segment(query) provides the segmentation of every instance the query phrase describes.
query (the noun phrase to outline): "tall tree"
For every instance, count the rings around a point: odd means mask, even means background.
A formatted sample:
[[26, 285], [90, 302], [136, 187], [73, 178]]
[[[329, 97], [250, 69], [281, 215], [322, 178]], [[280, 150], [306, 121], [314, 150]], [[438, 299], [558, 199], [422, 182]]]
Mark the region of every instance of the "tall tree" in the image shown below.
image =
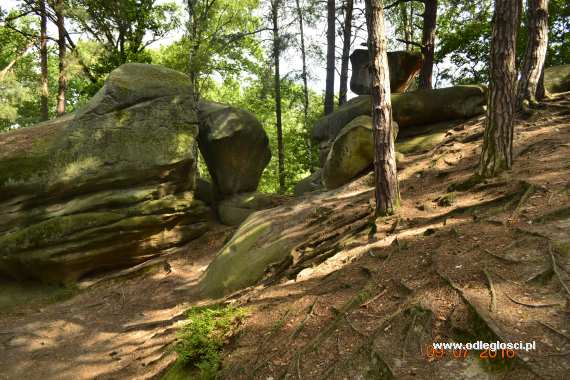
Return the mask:
[[49, 120], [49, 99], [48, 66], [47, 29], [47, 19], [46, 0], [39, 0], [39, 10], [38, 10], [40, 18], [40, 54], [41, 86], [40, 84], [41, 92], [41, 104], [40, 108], [41, 112], [41, 120]]
[[56, 13], [58, 32], [58, 46], [59, 66], [58, 89], [58, 94], [56, 110], [57, 115], [65, 114], [67, 81], [66, 74], [66, 35], [64, 13], [64, 0], [56, 0], [54, 8]]
[[334, 90], [335, 68], [335, 25], [336, 19], [335, 15], [336, 13], [335, 0], [327, 0], [327, 46], [326, 69], [326, 84], [325, 88], [324, 111], [325, 115], [332, 113], [334, 109]]
[[533, 107], [537, 102], [537, 98], [538, 87], [545, 61], [548, 43], [548, 0], [527, 0], [528, 38], [521, 73], [521, 77], [518, 84], [517, 105], [520, 108], [526, 108], [527, 104]]
[[296, 6], [300, 35], [300, 43], [302, 63], [302, 75], [301, 73], [303, 84], [303, 125], [306, 132], [306, 142], [307, 154], [309, 162], [312, 162], [312, 153], [311, 141], [309, 133], [308, 117], [309, 107], [309, 94], [307, 73], [306, 54], [305, 40], [304, 23], [303, 10], [300, 4], [300, 0], [296, 0]]
[[278, 155], [279, 193], [284, 193], [286, 189], [285, 184], [285, 159], [283, 141], [282, 114], [281, 83], [280, 69], [281, 39], [279, 32], [279, 11], [281, 0], [271, 0], [271, 14], [273, 30], [272, 31], [272, 39], [273, 43], [272, 50], [274, 69], [274, 78], [275, 110], [277, 137]]
[[493, 18], [490, 60], [490, 75], [489, 94], [487, 106], [487, 115], [479, 170], [479, 174], [485, 177], [491, 177], [501, 171], [512, 167], [512, 153], [514, 122], [514, 114], [516, 99], [516, 46], [517, 32], [520, 22], [521, 0], [495, 0], [495, 9]]
[[366, 0], [366, 14], [368, 30], [368, 45], [370, 61], [370, 70], [373, 123], [374, 153], [375, 191], [376, 197], [376, 215], [380, 216], [393, 214], [400, 203], [399, 186], [398, 184], [393, 133], [389, 69], [387, 54], [387, 44], [385, 34], [384, 8], [382, 0]]
[[412, 35], [412, 26], [411, 19], [408, 15], [407, 3], [400, 3], [399, 5], [400, 17], [401, 19], [403, 36], [406, 49], [406, 51], [410, 51], [412, 46], [409, 42], [413, 40]]
[[421, 48], [424, 61], [419, 76], [419, 87], [425, 89], [433, 89], [432, 81], [434, 60], [436, 27], [437, 17], [437, 0], [423, 0], [424, 4], [423, 24], [422, 31], [422, 48]]
[[347, 102], [348, 79], [349, 57], [351, 45], [352, 29], [353, 0], [345, 0], [343, 5], [344, 21], [342, 30], [343, 32], [343, 45], [341, 61], [340, 81], [339, 90], [339, 106]]

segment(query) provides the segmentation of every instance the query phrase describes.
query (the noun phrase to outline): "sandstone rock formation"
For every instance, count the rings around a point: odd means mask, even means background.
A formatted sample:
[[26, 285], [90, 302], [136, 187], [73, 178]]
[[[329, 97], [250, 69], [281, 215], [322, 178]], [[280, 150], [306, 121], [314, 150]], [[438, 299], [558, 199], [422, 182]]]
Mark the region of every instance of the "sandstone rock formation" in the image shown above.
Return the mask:
[[[359, 116], [346, 125], [334, 140], [322, 170], [322, 181], [326, 189], [333, 189], [352, 181], [356, 176], [372, 166], [374, 155], [374, 150], [372, 117], [368, 116]], [[396, 133], [395, 138], [397, 137], [398, 126], [394, 122], [394, 129]]]
[[288, 197], [274, 194], [252, 193], [243, 193], [223, 200], [218, 203], [217, 208], [220, 221], [224, 224], [232, 226], [240, 225], [248, 216], [257, 211], [271, 208], [280, 205], [289, 199]]
[[563, 92], [570, 91], [570, 64], [566, 64], [568, 65], [563, 65], [550, 67], [545, 69], [544, 78], [544, 83], [546, 91], [552, 93], [558, 93]]
[[[421, 68], [422, 60], [422, 55], [418, 52], [397, 51], [393, 52], [388, 52], [388, 60], [390, 76], [390, 85], [392, 93], [397, 93], [404, 92], [408, 89], [414, 78]], [[368, 50], [364, 49], [357, 49], [351, 54], [350, 58], [352, 69], [352, 74], [350, 82], [350, 90], [359, 95], [365, 95], [370, 94], [369, 59]]]
[[[57, 283], [70, 283], [88, 274], [133, 265], [175, 248], [202, 234], [208, 229], [214, 213], [204, 202], [195, 199], [198, 143], [199, 133], [204, 140], [201, 145], [218, 185], [226, 194], [255, 189], [262, 171], [269, 158], [267, 139], [257, 120], [250, 114], [231, 107], [204, 102], [199, 113], [205, 118], [200, 121], [188, 76], [159, 66], [140, 64], [125, 64], [112, 72], [102, 89], [76, 114], [0, 135], [0, 271], [0, 275], [19, 279], [30, 278]], [[206, 181], [201, 184], [201, 198], [213, 204], [217, 197]]]
[[256, 191], [263, 170], [270, 161], [271, 155], [267, 136], [260, 123], [252, 114], [244, 110], [222, 104], [202, 101], [199, 105], [200, 130], [199, 143], [200, 149], [205, 160], [216, 188], [223, 198], [238, 193]]
[[[432, 90], [422, 90], [392, 95], [393, 118], [402, 130], [419, 125], [431, 124], [449, 120], [464, 119], [484, 113], [486, 108], [486, 90], [483, 86], [463, 85]], [[344, 126], [357, 116], [371, 115], [370, 95], [363, 95], [350, 100], [334, 112], [320, 119], [316, 122], [312, 131], [312, 138], [318, 142], [333, 140]]]

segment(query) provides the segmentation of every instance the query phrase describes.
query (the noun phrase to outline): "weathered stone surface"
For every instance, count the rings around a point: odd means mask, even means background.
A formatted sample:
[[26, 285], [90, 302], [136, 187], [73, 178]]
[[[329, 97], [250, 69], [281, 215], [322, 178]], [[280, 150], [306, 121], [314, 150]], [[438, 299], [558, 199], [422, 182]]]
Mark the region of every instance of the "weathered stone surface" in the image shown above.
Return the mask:
[[288, 273], [298, 273], [302, 268], [309, 267], [314, 263], [313, 259], [319, 262], [318, 249], [325, 248], [333, 249], [345, 233], [352, 233], [368, 226], [368, 219], [372, 210], [369, 204], [363, 199], [369, 199], [372, 189], [368, 184], [364, 187], [356, 181], [339, 189], [325, 192], [313, 193], [284, 205], [253, 213], [241, 224], [231, 239], [221, 250], [209, 266], [200, 284], [203, 294], [209, 297], [218, 297], [255, 284], [266, 278], [270, 279], [278, 277], [285, 271], [292, 270]]
[[[422, 60], [421, 53], [417, 52], [399, 51], [388, 52], [388, 60], [389, 68], [391, 93], [397, 93], [404, 92], [408, 89], [414, 78], [421, 68]], [[350, 82], [351, 91], [359, 95], [365, 95], [370, 94], [369, 59], [368, 50], [364, 49], [357, 49], [351, 54], [350, 58], [352, 69], [352, 74]]]
[[98, 94], [76, 115], [0, 135], [0, 230], [0, 275], [18, 278], [32, 278], [61, 283], [74, 281], [86, 274], [136, 264], [198, 236], [207, 229], [211, 211], [203, 203], [194, 199], [198, 126], [188, 79], [178, 72], [151, 65], [127, 64], [114, 71]]
[[563, 92], [570, 91], [570, 64], [565, 65], [553, 66], [545, 69], [544, 78], [544, 82], [545, 88], [547, 92], [554, 93], [558, 93]]
[[322, 170], [318, 169], [313, 173], [309, 176], [303, 179], [296, 184], [293, 191], [295, 196], [300, 196], [307, 193], [323, 189], [322, 178]]
[[224, 224], [232, 226], [240, 225], [248, 216], [257, 211], [272, 208], [282, 204], [290, 198], [288, 197], [274, 194], [252, 193], [242, 193], [220, 201], [217, 208], [220, 221]]
[[[467, 118], [484, 113], [486, 108], [486, 89], [482, 86], [470, 86], [466, 85], [432, 90], [420, 90], [392, 95], [393, 118], [398, 124], [402, 131], [409, 127]], [[320, 119], [315, 123], [312, 133], [312, 138], [317, 141], [325, 141], [334, 139], [345, 125], [357, 116], [371, 115], [370, 95], [363, 95], [350, 100], [335, 112]]]
[[202, 101], [199, 105], [200, 130], [199, 145], [215, 185], [221, 196], [227, 196], [244, 192], [251, 192], [256, 190], [262, 173], [271, 157], [267, 136], [260, 123], [252, 114], [244, 110], [216, 103]]
[[[374, 150], [372, 117], [368, 116], [359, 116], [344, 127], [335, 139], [328, 154], [325, 164], [322, 171], [322, 181], [326, 189], [334, 189], [349, 182], [372, 166], [374, 157]], [[395, 138], [397, 137], [398, 127], [394, 122]]]

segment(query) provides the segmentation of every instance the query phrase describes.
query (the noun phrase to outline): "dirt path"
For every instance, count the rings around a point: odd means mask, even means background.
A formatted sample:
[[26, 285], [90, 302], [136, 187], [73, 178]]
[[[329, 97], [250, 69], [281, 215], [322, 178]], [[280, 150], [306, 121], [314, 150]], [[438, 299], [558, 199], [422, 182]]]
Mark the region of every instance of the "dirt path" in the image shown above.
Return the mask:
[[161, 264], [151, 269], [151, 273], [137, 276], [131, 279], [119, 279], [102, 283], [82, 292], [68, 301], [39, 308], [22, 306], [13, 310], [7, 315], [3, 314], [0, 320], [0, 379], [43, 379], [150, 378], [174, 360], [175, 354], [166, 352], [165, 347], [174, 340], [176, 327], [189, 305], [198, 302], [195, 287], [197, 280], [231, 230], [218, 226], [215, 229], [168, 258], [170, 268], [166, 268]]

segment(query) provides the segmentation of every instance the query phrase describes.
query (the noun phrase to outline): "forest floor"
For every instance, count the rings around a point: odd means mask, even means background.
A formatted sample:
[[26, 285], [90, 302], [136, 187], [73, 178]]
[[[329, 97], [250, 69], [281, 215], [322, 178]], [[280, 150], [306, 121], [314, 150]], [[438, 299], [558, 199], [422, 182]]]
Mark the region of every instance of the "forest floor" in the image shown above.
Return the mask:
[[[184, 311], [195, 305], [224, 302], [246, 307], [249, 313], [223, 351], [221, 379], [360, 379], [369, 378], [422, 379], [570, 379], [570, 92], [548, 101], [546, 107], [528, 118], [517, 120], [515, 134], [515, 161], [513, 170], [494, 180], [476, 183], [469, 180], [477, 167], [483, 130], [483, 117], [469, 120], [442, 134], [441, 140], [425, 153], [405, 155], [399, 173], [402, 204], [397, 216], [379, 220], [374, 229], [357, 230], [335, 255], [274, 284], [249, 288], [223, 300], [201, 299], [196, 285], [202, 272], [235, 229], [218, 226], [177, 253], [160, 260], [137, 275], [102, 281], [57, 302], [38, 295], [0, 311], [0, 379], [23, 379], [160, 378], [177, 359], [172, 347], [178, 328], [184, 324]], [[451, 352], [439, 358], [425, 348], [435, 341], [475, 341], [536, 342], [537, 351], [517, 351], [514, 358], [489, 358], [489, 353], [475, 351], [455, 359]], [[347, 187], [368, 196], [334, 198], [338, 212], [351, 212], [352, 202], [372, 202], [371, 183], [364, 178]]]

